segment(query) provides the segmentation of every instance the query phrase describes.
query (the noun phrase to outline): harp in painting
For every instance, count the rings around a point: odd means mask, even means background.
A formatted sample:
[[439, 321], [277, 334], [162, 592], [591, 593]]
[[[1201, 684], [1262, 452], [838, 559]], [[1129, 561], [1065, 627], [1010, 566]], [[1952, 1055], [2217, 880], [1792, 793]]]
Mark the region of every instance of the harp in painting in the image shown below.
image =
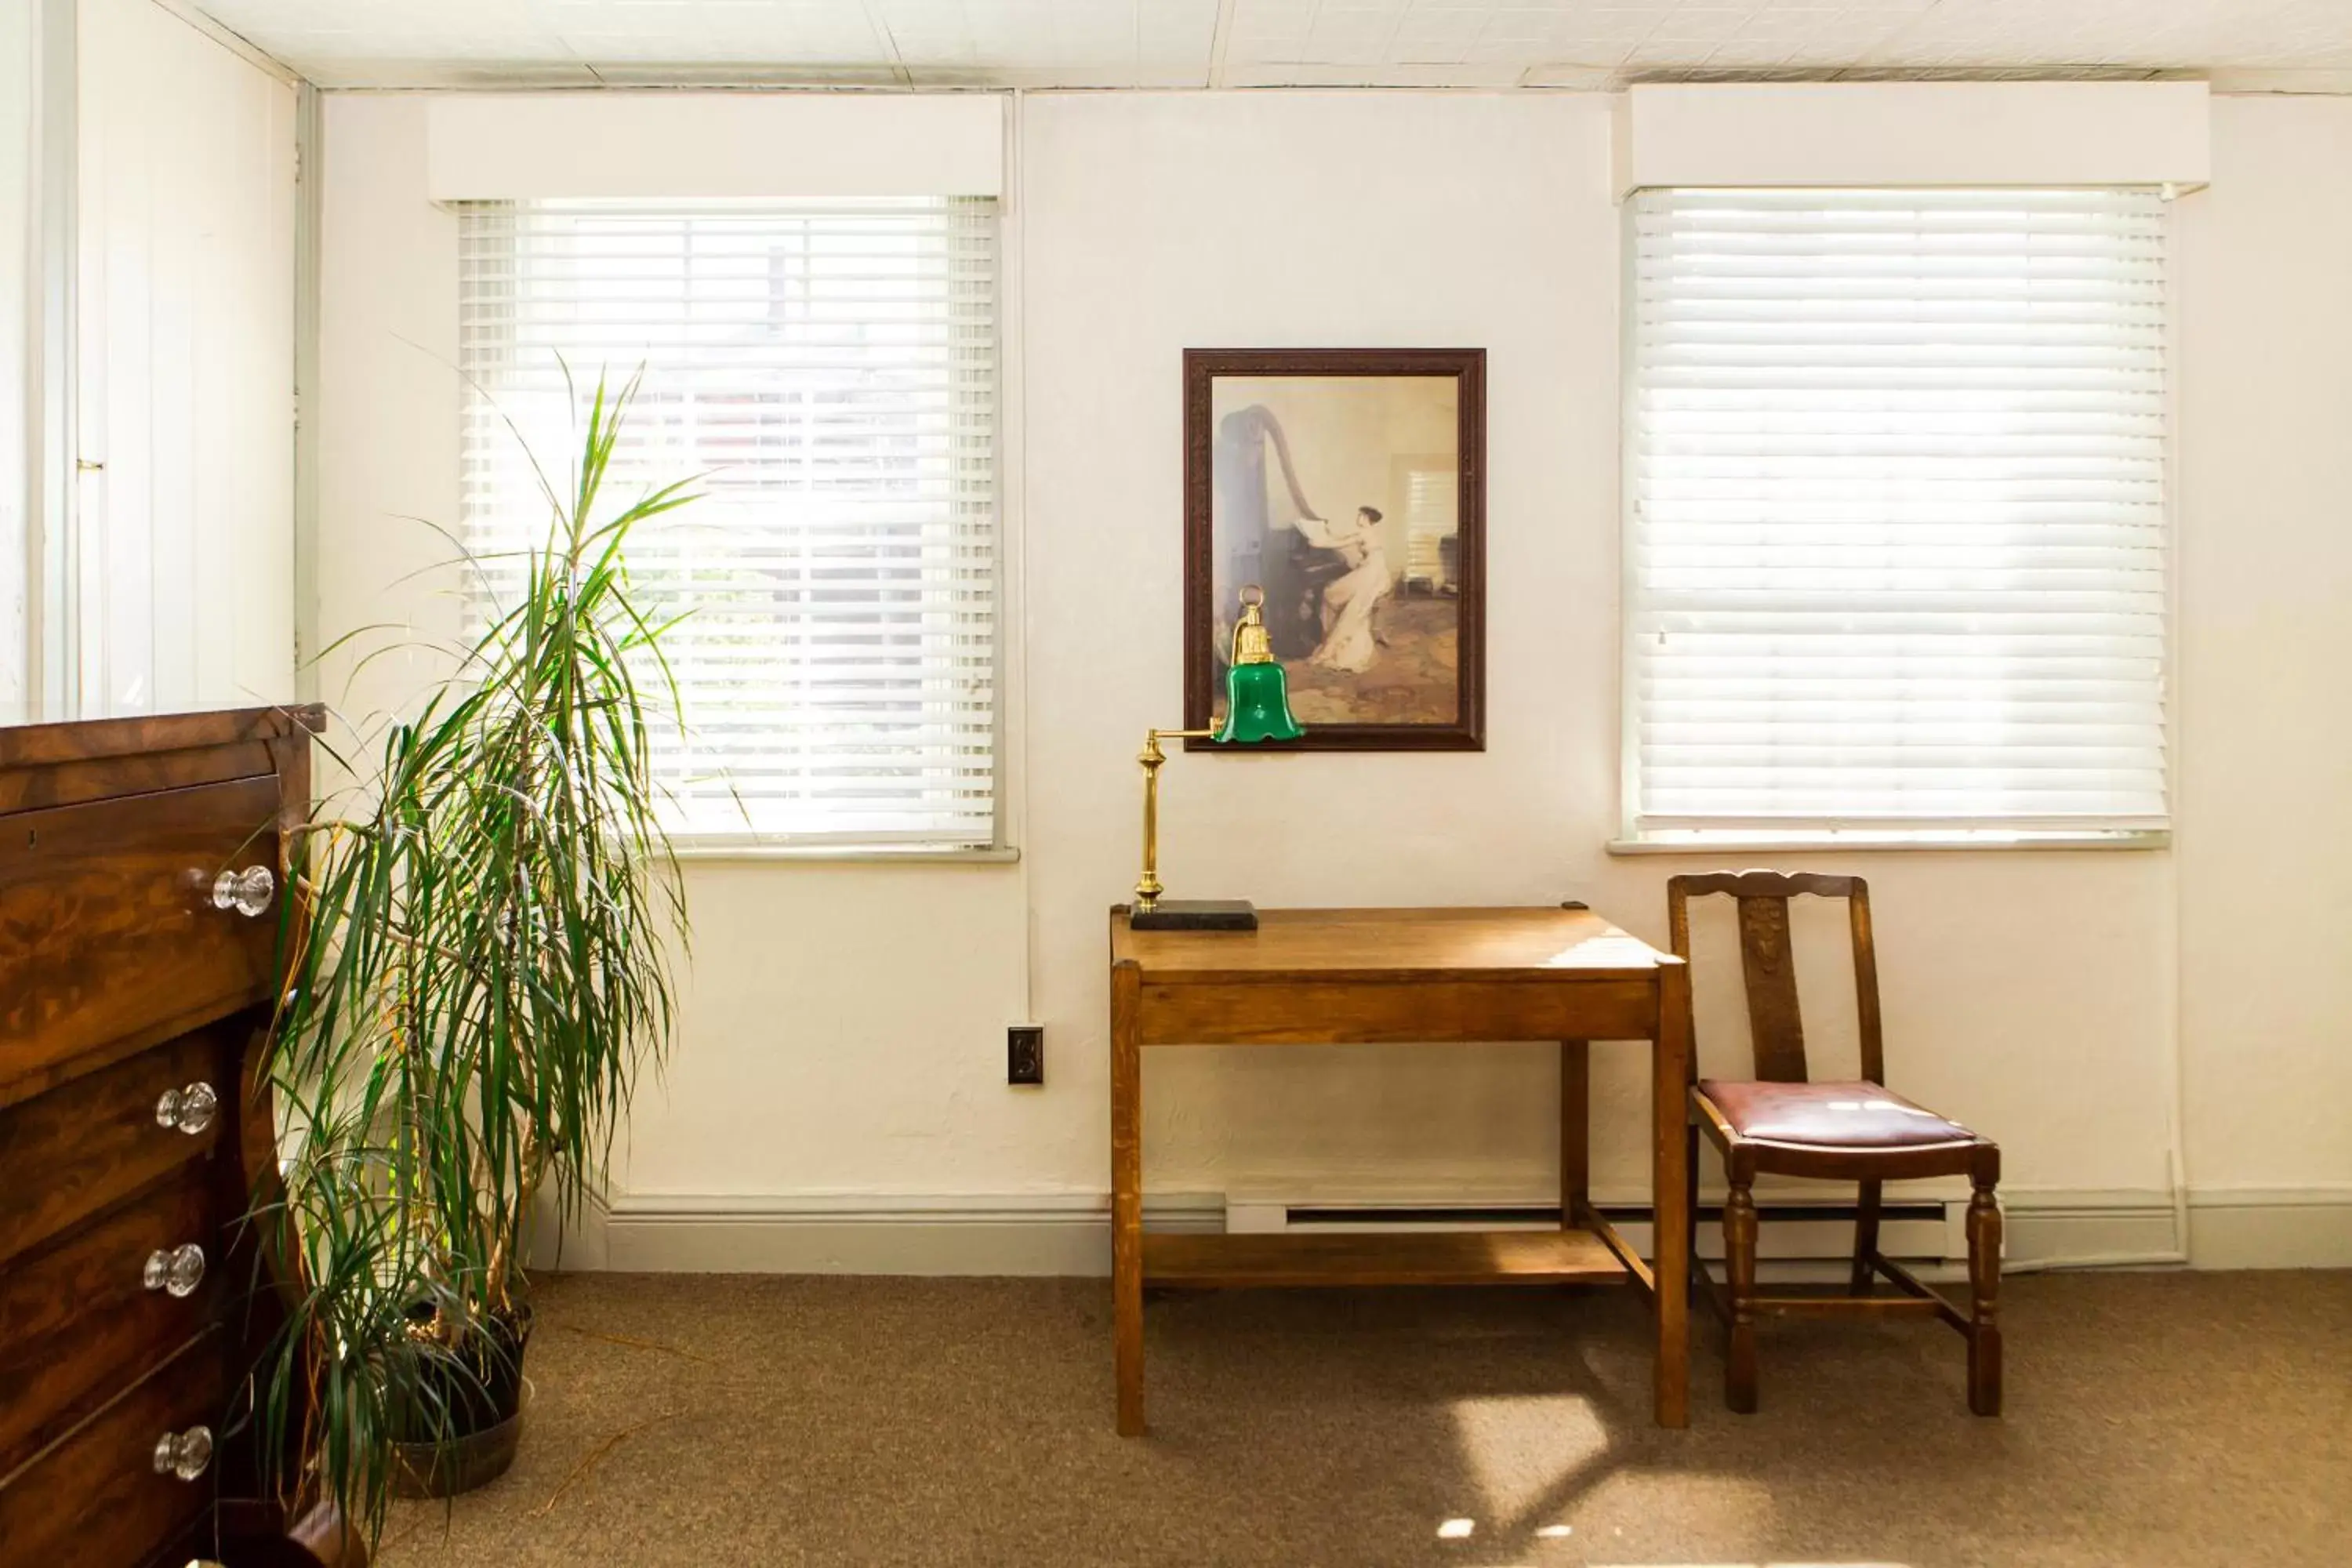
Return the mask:
[[[1320, 606], [1323, 587], [1348, 573], [1349, 564], [1339, 551], [1315, 546], [1300, 532], [1299, 521], [1322, 521], [1302, 491], [1281, 425], [1268, 408], [1254, 405], [1230, 413], [1219, 423], [1213, 463], [1217, 506], [1224, 522], [1219, 532], [1233, 542], [1215, 561], [1214, 603], [1225, 616], [1244, 585], [1257, 584], [1265, 592], [1263, 614], [1276, 659], [1288, 663], [1312, 655], [1323, 635]], [[1220, 619], [1214, 643], [1221, 650], [1230, 644], [1231, 624]]]

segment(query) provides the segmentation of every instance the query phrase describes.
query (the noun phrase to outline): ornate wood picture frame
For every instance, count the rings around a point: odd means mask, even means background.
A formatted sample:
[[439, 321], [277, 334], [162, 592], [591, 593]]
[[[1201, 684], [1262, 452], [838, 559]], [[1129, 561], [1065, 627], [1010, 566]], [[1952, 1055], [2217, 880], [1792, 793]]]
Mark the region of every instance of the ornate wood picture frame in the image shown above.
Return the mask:
[[1252, 583], [1266, 590], [1265, 616], [1305, 737], [1264, 747], [1311, 751], [1484, 750], [1484, 349], [1316, 349], [1310, 350], [1187, 350], [1184, 355], [1184, 726], [1206, 729], [1220, 707], [1239, 589]]

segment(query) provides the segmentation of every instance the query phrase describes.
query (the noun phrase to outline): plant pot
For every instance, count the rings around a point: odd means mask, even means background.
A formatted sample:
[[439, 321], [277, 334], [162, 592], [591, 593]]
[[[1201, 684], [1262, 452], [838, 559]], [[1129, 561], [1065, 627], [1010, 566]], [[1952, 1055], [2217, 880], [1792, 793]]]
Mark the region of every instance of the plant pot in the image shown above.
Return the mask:
[[525, 1306], [503, 1327], [501, 1353], [480, 1371], [481, 1384], [444, 1390], [460, 1421], [470, 1424], [446, 1440], [393, 1441], [393, 1493], [401, 1498], [448, 1498], [483, 1487], [510, 1468], [518, 1447], [530, 1385], [522, 1374], [522, 1363], [531, 1327], [531, 1311]]
[[521, 1431], [522, 1411], [519, 1407], [513, 1415], [491, 1426], [457, 1438], [444, 1446], [427, 1442], [394, 1442], [394, 1496], [409, 1499], [446, 1499], [480, 1488], [505, 1473], [515, 1458]]

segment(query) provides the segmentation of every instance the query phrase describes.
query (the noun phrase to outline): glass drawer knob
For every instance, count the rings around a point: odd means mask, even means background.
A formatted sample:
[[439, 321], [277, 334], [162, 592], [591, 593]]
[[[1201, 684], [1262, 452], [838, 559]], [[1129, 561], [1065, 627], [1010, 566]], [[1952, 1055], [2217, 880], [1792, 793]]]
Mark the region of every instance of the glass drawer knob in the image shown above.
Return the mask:
[[191, 1242], [173, 1248], [158, 1248], [149, 1255], [142, 1268], [142, 1283], [148, 1290], [164, 1290], [175, 1298], [184, 1298], [194, 1293], [203, 1280], [206, 1261], [202, 1247]]
[[201, 1134], [211, 1126], [218, 1109], [218, 1098], [209, 1083], [199, 1081], [180, 1089], [166, 1089], [159, 1099], [155, 1110], [155, 1119], [159, 1126], [192, 1135]]
[[275, 891], [275, 878], [268, 867], [257, 866], [243, 871], [223, 870], [215, 879], [210, 896], [215, 909], [233, 910], [249, 918], [258, 917], [268, 909]]
[[199, 1425], [179, 1434], [167, 1433], [159, 1437], [153, 1451], [152, 1463], [155, 1473], [173, 1475], [183, 1481], [194, 1481], [203, 1475], [208, 1467], [214, 1453], [214, 1438], [209, 1427]]

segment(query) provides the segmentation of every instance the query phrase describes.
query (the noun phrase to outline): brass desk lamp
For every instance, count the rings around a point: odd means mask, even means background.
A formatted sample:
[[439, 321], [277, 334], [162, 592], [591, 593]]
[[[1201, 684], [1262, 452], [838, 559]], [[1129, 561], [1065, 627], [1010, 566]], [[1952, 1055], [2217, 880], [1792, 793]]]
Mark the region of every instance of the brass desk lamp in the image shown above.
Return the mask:
[[1143, 863], [1129, 920], [1133, 930], [1255, 931], [1259, 925], [1254, 905], [1244, 900], [1164, 900], [1157, 868], [1159, 772], [1167, 758], [1160, 744], [1163, 739], [1206, 738], [1219, 744], [1297, 739], [1307, 732], [1289, 710], [1285, 670], [1274, 658], [1262, 615], [1264, 590], [1253, 584], [1241, 591], [1242, 615], [1235, 626], [1227, 681], [1227, 704], [1223, 724], [1205, 729], [1151, 729], [1138, 759], [1144, 771]]

